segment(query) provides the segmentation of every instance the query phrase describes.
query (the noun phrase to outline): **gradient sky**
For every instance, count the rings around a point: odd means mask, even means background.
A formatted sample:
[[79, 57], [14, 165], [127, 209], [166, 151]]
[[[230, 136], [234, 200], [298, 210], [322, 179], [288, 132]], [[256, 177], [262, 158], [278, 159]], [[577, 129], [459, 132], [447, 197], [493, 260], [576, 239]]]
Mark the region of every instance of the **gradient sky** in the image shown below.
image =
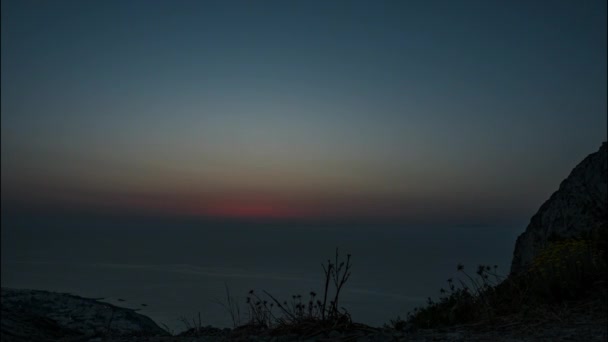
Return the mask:
[[382, 218], [421, 222], [440, 219], [466, 222], [528, 219], [577, 163], [607, 140], [607, 52], [606, 1], [217, 1], [2, 1], [1, 140], [3, 207], [27, 210], [82, 210], [104, 213], [157, 215], [277, 218]]

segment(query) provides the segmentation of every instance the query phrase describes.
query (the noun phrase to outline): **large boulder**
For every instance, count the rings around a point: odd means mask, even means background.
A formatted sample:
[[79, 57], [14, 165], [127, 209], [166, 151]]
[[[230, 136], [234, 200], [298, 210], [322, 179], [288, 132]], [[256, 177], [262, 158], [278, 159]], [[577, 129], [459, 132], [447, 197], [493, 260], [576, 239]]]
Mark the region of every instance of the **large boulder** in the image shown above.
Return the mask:
[[85, 298], [69, 294], [44, 291], [1, 288], [1, 297], [2, 316], [1, 325], [1, 341], [45, 341], [70, 338], [114, 337], [157, 336], [169, 335], [149, 318], [137, 313], [131, 309], [119, 307], [93, 299]]
[[608, 229], [608, 165], [607, 144], [605, 141], [598, 151], [589, 155], [573, 169], [569, 176], [560, 184], [559, 188], [540, 208], [532, 218], [524, 233], [517, 238], [511, 268], [511, 274], [516, 274], [526, 269], [527, 266], [542, 249], [546, 247], [551, 239], [556, 238], [560, 239], [575, 238], [587, 235], [593, 231]]

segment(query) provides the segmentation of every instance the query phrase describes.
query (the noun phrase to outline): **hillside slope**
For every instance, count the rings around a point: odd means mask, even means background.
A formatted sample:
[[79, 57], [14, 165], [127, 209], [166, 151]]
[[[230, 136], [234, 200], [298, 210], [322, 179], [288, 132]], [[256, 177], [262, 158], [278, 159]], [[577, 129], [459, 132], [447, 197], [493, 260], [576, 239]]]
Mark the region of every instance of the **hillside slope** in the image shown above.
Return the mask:
[[1, 335], [2, 341], [46, 341], [58, 338], [74, 337], [113, 336], [145, 336], [166, 335], [168, 334], [149, 318], [137, 313], [131, 309], [123, 308], [91, 299], [68, 294], [43, 291], [2, 288], [1, 293], [2, 318], [1, 323]]
[[560, 184], [559, 188], [540, 208], [532, 218], [524, 233], [517, 238], [510, 273], [515, 274], [523, 270], [543, 248], [547, 246], [550, 238], [567, 238], [578, 237], [595, 229], [608, 229], [608, 162], [607, 145], [605, 141], [598, 151], [589, 155], [575, 167], [568, 177]]

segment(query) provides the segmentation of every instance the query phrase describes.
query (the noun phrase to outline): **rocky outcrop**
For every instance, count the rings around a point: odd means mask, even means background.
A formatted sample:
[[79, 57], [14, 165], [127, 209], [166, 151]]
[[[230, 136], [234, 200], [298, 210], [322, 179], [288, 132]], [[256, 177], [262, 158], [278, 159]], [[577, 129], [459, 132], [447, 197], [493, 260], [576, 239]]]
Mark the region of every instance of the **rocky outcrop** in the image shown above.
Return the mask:
[[93, 299], [85, 298], [69, 294], [57, 293], [45, 291], [1, 288], [1, 297], [2, 316], [1, 325], [1, 341], [44, 341], [73, 338], [78, 340], [97, 337], [160, 336], [169, 335], [149, 318], [137, 313], [131, 309], [119, 307]]
[[594, 230], [601, 230], [608, 229], [608, 166], [607, 145], [605, 141], [598, 151], [587, 156], [581, 163], [576, 166], [568, 177], [560, 184], [559, 188], [540, 208], [532, 218], [524, 233], [517, 238], [511, 268], [511, 273], [516, 274], [524, 269], [543, 248], [547, 246], [550, 240], [554, 238], [568, 238], [579, 237], [589, 233]]

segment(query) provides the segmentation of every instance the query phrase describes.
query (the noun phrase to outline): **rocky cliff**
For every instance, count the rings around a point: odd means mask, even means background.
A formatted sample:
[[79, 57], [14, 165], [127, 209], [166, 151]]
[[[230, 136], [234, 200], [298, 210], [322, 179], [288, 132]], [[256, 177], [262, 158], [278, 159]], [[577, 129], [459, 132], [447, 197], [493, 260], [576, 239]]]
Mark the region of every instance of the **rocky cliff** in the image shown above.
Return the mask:
[[168, 334], [149, 318], [135, 312], [131, 309], [118, 307], [110, 304], [69, 294], [57, 293], [45, 291], [1, 288], [1, 341], [45, 341], [63, 339], [87, 340], [93, 338], [152, 336], [163, 336]]
[[608, 229], [608, 165], [607, 144], [605, 141], [598, 151], [589, 155], [575, 167], [568, 177], [560, 184], [559, 188], [540, 208], [532, 218], [524, 233], [517, 238], [510, 273], [515, 274], [523, 270], [548, 243], [551, 238], [567, 238], [578, 237], [596, 229]]

